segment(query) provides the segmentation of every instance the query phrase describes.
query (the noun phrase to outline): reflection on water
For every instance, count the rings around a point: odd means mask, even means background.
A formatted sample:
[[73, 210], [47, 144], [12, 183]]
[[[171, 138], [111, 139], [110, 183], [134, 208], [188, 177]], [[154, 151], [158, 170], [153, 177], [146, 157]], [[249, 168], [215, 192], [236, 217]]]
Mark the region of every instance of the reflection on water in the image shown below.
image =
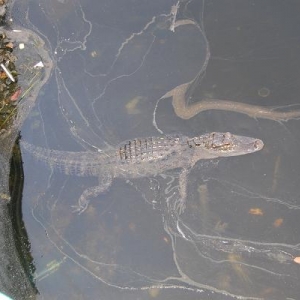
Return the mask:
[[[23, 210], [37, 270], [36, 283], [41, 295], [46, 299], [62, 295], [66, 298], [99, 298], [99, 293], [106, 299], [156, 298], [161, 299], [193, 299], [200, 296], [205, 299], [296, 299], [299, 292], [298, 286], [300, 271], [296, 257], [300, 257], [298, 233], [299, 207], [297, 183], [299, 166], [298, 158], [299, 140], [298, 120], [297, 100], [298, 56], [293, 52], [293, 63], [285, 52], [296, 39], [291, 28], [297, 28], [298, 20], [293, 12], [300, 9], [297, 4], [286, 4], [285, 11], [280, 7], [274, 8], [274, 15], [268, 15], [273, 2], [229, 1], [225, 6], [217, 1], [176, 1], [172, 0], [131, 2], [102, 1], [101, 5], [94, 1], [41, 1], [39, 7], [32, 1], [17, 1], [12, 15], [48, 40], [49, 51], [55, 63], [55, 73], [38, 108], [23, 130], [23, 138], [52, 149], [101, 151], [129, 138], [177, 132], [229, 131], [262, 138], [266, 146], [264, 151], [251, 156], [240, 157], [218, 162], [200, 162], [191, 173], [188, 184], [186, 210], [180, 215], [177, 205], [180, 197], [177, 170], [158, 177], [130, 180], [129, 185], [122, 181], [116, 181], [108, 193], [100, 196], [80, 215], [74, 214], [71, 209], [84, 189], [97, 184], [93, 179], [69, 178], [62, 174], [37, 172], [38, 164], [26, 164], [27, 174]], [[204, 111], [197, 99], [203, 99], [211, 111]], [[287, 22], [285, 32], [278, 20]], [[289, 104], [284, 101], [283, 93], [290, 100]], [[282, 107], [276, 111], [268, 107]]]

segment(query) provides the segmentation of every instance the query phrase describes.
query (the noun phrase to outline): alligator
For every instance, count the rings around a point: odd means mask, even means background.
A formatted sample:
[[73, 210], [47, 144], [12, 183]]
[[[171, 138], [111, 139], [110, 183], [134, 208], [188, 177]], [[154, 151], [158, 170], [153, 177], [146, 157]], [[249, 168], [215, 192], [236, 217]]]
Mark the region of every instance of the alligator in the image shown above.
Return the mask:
[[68, 175], [87, 176], [95, 176], [99, 178], [99, 185], [94, 187], [90, 187], [83, 192], [78, 201], [78, 206], [75, 206], [75, 210], [80, 214], [87, 208], [89, 202], [88, 198], [95, 197], [108, 190], [111, 185], [114, 178], [137, 178], [151, 176], [156, 176], [172, 169], [181, 169], [179, 177], [179, 186], [180, 198], [179, 213], [183, 213], [185, 206], [187, 181], [187, 177], [190, 171], [199, 160], [243, 155], [255, 152], [261, 150], [264, 144], [261, 140], [249, 137], [234, 135], [229, 132], [225, 133], [214, 132], [191, 138], [181, 135], [162, 136], [146, 138], [139, 138], [123, 142], [115, 148], [97, 152], [86, 151], [84, 152], [75, 152], [52, 150], [47, 149], [30, 144], [25, 141], [21, 141], [21, 145], [24, 150], [32, 154], [37, 160], [45, 162], [49, 167], [58, 168], [62, 172]]

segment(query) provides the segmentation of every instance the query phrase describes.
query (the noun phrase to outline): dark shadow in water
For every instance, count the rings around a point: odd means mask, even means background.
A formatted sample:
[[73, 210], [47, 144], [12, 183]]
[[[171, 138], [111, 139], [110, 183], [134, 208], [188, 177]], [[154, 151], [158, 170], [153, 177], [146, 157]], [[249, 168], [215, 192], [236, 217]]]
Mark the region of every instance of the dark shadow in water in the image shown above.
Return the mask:
[[[0, 239], [1, 243], [0, 260], [0, 291], [16, 299], [34, 299], [37, 293], [32, 276], [33, 271], [31, 263], [31, 256], [26, 231], [22, 220], [21, 207], [23, 184], [23, 169], [20, 151], [15, 143], [22, 125], [34, 106], [38, 93], [49, 77], [52, 64], [44, 48], [44, 41], [32, 31], [6, 23], [6, 26], [1, 28], [1, 101], [0, 113], [1, 117], [0, 128]], [[3, 39], [7, 45], [3, 47]]]

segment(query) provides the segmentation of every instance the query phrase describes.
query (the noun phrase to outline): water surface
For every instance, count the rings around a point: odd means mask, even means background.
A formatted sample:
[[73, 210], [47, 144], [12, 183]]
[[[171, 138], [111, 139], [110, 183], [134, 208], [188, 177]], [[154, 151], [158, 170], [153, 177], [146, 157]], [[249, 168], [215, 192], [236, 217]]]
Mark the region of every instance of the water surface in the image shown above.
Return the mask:
[[[95, 151], [116, 145], [123, 140], [160, 134], [181, 133], [192, 136], [214, 131], [224, 131], [260, 138], [265, 142], [264, 150], [252, 155], [200, 162], [189, 175], [187, 207], [183, 214], [176, 213], [176, 203], [178, 199], [178, 170], [158, 177], [128, 181], [116, 180], [109, 191], [93, 200], [86, 211], [79, 215], [71, 213], [84, 189], [97, 183], [96, 178], [82, 178], [60, 174], [54, 170], [50, 171], [24, 153], [25, 183], [23, 195], [23, 216], [29, 236], [36, 269], [35, 280], [41, 299], [56, 299], [64, 295], [64, 299], [184, 299], [298, 299], [300, 266], [293, 260], [300, 255], [299, 242], [299, 201], [298, 197], [299, 167], [299, 120], [295, 117], [282, 122], [233, 111], [211, 110], [183, 117], [181, 111], [204, 100], [215, 99], [266, 107], [273, 111], [299, 110], [299, 19], [300, 5], [294, 2], [254, 1], [147, 1], [45, 1], [37, 4], [33, 1], [16, 1], [11, 13], [16, 21], [36, 31], [45, 41], [56, 68], [34, 112], [22, 130], [22, 138], [34, 144], [48, 148], [69, 151]], [[173, 111], [174, 98], [165, 96], [182, 84], [187, 84], [187, 90]]]

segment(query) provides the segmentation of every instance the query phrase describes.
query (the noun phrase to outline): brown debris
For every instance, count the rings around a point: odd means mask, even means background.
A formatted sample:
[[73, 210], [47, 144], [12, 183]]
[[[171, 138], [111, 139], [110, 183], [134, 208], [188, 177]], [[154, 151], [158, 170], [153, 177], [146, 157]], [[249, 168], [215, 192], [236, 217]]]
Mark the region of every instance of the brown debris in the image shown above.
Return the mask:
[[300, 264], [300, 257], [295, 257], [294, 260], [295, 263]]
[[[18, 84], [18, 73], [15, 64], [16, 58], [13, 53], [14, 46], [12, 42], [7, 38], [6, 34], [0, 31], [0, 95], [0, 130], [5, 130], [3, 129], [8, 128], [13, 121], [15, 117], [17, 112], [16, 105], [21, 95], [21, 90]], [[0, 1], [0, 5], [4, 2]]]
[[263, 215], [263, 211], [259, 208], [253, 208], [249, 209], [248, 213], [254, 215], [264, 216]]

